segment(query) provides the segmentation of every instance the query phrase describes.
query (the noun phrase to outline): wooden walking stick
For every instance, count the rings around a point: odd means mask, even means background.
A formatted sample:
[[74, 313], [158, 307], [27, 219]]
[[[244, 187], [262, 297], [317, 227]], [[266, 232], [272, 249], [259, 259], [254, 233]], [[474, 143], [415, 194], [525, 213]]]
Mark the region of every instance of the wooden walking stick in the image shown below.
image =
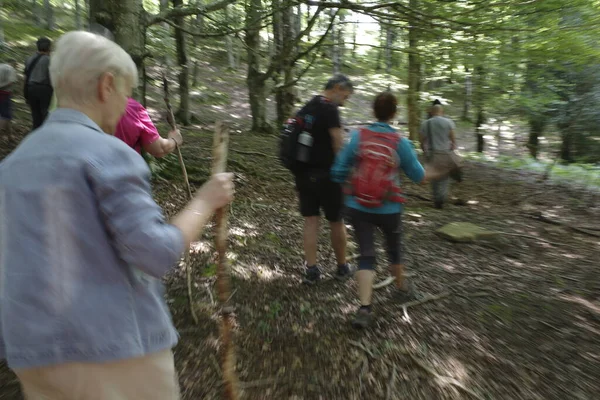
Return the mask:
[[[167, 120], [170, 125], [172, 130], [176, 130], [177, 128], [176, 122], [174, 116], [170, 102], [169, 95], [168, 82], [165, 71], [162, 72], [163, 86], [164, 96], [164, 100], [167, 110]], [[176, 144], [176, 148], [179, 162], [186, 185], [187, 190], [190, 201], [192, 196], [191, 187], [189, 181], [185, 164], [183, 160], [180, 148], [178, 144]]]
[[[189, 249], [187, 249], [184, 259], [184, 266], [186, 270], [186, 279], [189, 305], [192, 318], [195, 324], [198, 324], [198, 319], [195, 310], [193, 300], [190, 255]], [[167, 120], [172, 130], [176, 130], [177, 128], [169, 97], [169, 91], [168, 82], [165, 71], [163, 71], [162, 76], [163, 82], [164, 100], [167, 110]], [[189, 181], [185, 164], [178, 144], [176, 144], [176, 148], [178, 156], [179, 162], [186, 185], [189, 200], [192, 200], [192, 193]]]
[[[233, 342], [233, 308], [227, 304], [231, 298], [230, 271], [226, 256], [228, 230], [227, 225], [227, 206], [217, 210], [215, 217], [216, 221], [215, 246], [218, 254], [217, 279], [217, 289], [219, 302], [221, 306], [221, 338], [222, 342], [221, 351], [221, 366], [223, 375], [226, 400], [237, 400], [239, 396], [238, 380], [235, 370], [235, 356]], [[219, 121], [216, 125], [213, 146], [213, 165], [212, 170], [213, 174], [225, 172], [227, 163], [228, 141], [228, 127]]]

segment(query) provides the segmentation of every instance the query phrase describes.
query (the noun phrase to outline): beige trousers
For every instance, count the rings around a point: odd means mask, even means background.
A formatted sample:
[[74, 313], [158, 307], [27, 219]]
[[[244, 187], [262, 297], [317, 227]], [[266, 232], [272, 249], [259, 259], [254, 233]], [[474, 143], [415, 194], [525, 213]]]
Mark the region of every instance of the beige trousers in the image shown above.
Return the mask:
[[173, 355], [169, 349], [161, 352], [138, 358], [122, 360], [114, 362], [90, 364], [84, 363], [72, 363], [46, 367], [15, 370], [23, 389], [26, 400], [179, 400], [179, 389]]

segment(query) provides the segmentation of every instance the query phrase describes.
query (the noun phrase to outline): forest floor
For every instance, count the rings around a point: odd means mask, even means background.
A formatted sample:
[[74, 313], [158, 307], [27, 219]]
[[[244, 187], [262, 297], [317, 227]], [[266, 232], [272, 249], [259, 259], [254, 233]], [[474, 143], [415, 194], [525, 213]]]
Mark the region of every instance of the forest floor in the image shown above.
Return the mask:
[[[193, 185], [198, 187], [209, 173], [213, 122], [225, 118], [232, 122], [229, 166], [236, 174], [237, 193], [230, 214], [229, 242], [236, 321], [235, 339], [238, 371], [245, 399], [345, 400], [350, 399], [597, 399], [600, 392], [600, 237], [600, 203], [598, 193], [550, 181], [540, 182], [536, 174], [500, 169], [472, 162], [467, 165], [463, 184], [453, 186], [451, 194], [464, 200], [464, 206], [450, 205], [442, 211], [432, 208], [429, 188], [406, 182], [405, 189], [409, 196], [404, 219], [404, 245], [408, 269], [419, 291], [432, 300], [406, 309], [392, 301], [392, 286], [375, 291], [375, 326], [365, 331], [354, 330], [349, 323], [358, 305], [355, 281], [339, 282], [332, 277], [335, 264], [326, 226], [320, 232], [320, 264], [327, 274], [317, 287], [302, 286], [302, 225], [291, 177], [275, 160], [277, 137], [247, 134], [248, 108], [243, 89], [227, 80], [234, 74], [220, 74], [207, 65], [205, 73], [212, 74], [211, 93], [221, 92], [227, 100], [221, 105], [194, 105], [203, 124], [182, 130], [186, 141], [183, 152]], [[218, 307], [215, 303], [215, 258], [210, 227], [192, 248], [194, 306], [201, 322], [196, 326], [191, 319], [182, 265], [167, 276], [168, 299], [181, 340], [175, 351], [183, 399], [221, 399], [222, 387], [218, 356]], [[154, 180], [155, 197], [167, 215], [174, 215], [186, 202], [175, 156], [154, 164], [161, 176]], [[455, 244], [436, 236], [435, 230], [448, 222], [468, 221], [504, 233], [494, 241]], [[17, 380], [7, 368], [0, 366], [0, 399], [21, 399]], [[348, 122], [367, 122], [370, 93], [358, 96], [348, 106]], [[540, 216], [584, 229], [586, 233], [539, 220]], [[155, 107], [155, 118], [161, 118], [159, 93], [149, 103]], [[1, 158], [13, 148], [1, 142]], [[349, 255], [356, 256], [357, 248], [350, 238]], [[388, 276], [382, 261], [377, 279]], [[459, 137], [467, 144], [469, 132], [463, 131]], [[23, 104], [17, 104], [19, 115], [25, 117]], [[17, 128], [22, 136], [27, 131], [21, 123]]]

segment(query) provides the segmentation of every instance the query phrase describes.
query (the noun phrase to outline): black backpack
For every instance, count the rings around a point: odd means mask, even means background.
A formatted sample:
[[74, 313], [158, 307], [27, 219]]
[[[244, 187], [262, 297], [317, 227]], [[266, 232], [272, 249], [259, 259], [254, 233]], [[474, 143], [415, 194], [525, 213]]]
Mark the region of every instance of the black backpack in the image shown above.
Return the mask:
[[[318, 103], [311, 101], [298, 112], [295, 117], [289, 118], [283, 125], [280, 134], [279, 159], [284, 167], [293, 172], [299, 169], [302, 165], [306, 165], [306, 163], [298, 160], [299, 148], [299, 140], [300, 134], [305, 130], [305, 118]], [[310, 127], [306, 129], [310, 130]]]
[[304, 118], [299, 114], [294, 117], [287, 120], [284, 124], [281, 131], [280, 136], [279, 158], [283, 166], [291, 171], [296, 169], [298, 163], [296, 159], [298, 138], [304, 127]]

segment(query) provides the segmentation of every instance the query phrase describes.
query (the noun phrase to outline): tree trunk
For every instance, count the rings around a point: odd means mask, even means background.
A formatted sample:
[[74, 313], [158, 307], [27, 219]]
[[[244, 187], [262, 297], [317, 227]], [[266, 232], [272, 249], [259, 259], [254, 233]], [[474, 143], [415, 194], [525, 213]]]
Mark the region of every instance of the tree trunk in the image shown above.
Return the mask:
[[[419, 117], [419, 95], [421, 76], [421, 69], [419, 51], [419, 44], [418, 37], [419, 33], [416, 24], [419, 22], [413, 18], [410, 22], [408, 32], [409, 50], [408, 61], [408, 85], [407, 98], [408, 120], [409, 136], [412, 141], [417, 141], [419, 137], [420, 118]], [[418, 0], [410, 0], [409, 5], [412, 10], [417, 10], [419, 5]]]
[[569, 132], [571, 128], [567, 126], [567, 130], [563, 130], [562, 136], [562, 140], [560, 154], [560, 158], [564, 161], [568, 163], [574, 162], [572, 154], [572, 136]]
[[31, 11], [33, 19], [34, 22], [36, 26], [41, 26], [42, 22], [42, 18], [40, 16], [42, 9], [42, 8], [38, 6], [38, 4], [37, 0], [32, 0], [31, 3]]
[[[3, 13], [0, 13], [0, 49], [3, 49], [5, 44], [4, 31], [4, 18]], [[3, 5], [3, 1], [1, 0], [0, 1], [0, 10], [2, 10]]]
[[[123, 49], [129, 53], [138, 68], [139, 77], [143, 77], [143, 59], [145, 51], [145, 19], [143, 5], [141, 0], [90, 0], [90, 23], [96, 23], [105, 27], [113, 33], [115, 40]], [[134, 90], [134, 97], [141, 101], [141, 90]]]
[[83, 29], [82, 21], [81, 16], [81, 11], [80, 2], [79, 0], [75, 0], [75, 22], [77, 30], [79, 30]]
[[[159, 7], [159, 11], [162, 12], [168, 9], [169, 7], [169, 0], [160, 0]], [[170, 26], [168, 23], [164, 22], [163, 21], [162, 25], [164, 29], [168, 31], [170, 30]]]
[[[198, 46], [199, 38], [196, 36], [192, 36], [192, 47], [193, 61], [194, 59], [192, 70], [192, 82], [191, 87], [194, 88], [198, 85], [198, 82], [200, 71], [198, 59]], [[194, 27], [193, 31], [200, 32], [202, 29], [203, 20], [199, 18], [200, 14], [198, 14], [194, 20]], [[195, 0], [195, 7], [201, 7], [201, 0]]]
[[[392, 67], [392, 53], [391, 49], [393, 45], [392, 40], [392, 34], [393, 34], [391, 26], [387, 26], [385, 29], [386, 34], [385, 53], [386, 72], [388, 75], [391, 71]], [[392, 21], [387, 21], [390, 22]]]
[[382, 68], [382, 61], [383, 61], [385, 57], [384, 50], [385, 46], [383, 38], [384, 38], [384, 32], [385, 30], [383, 25], [379, 23], [379, 39], [377, 52], [376, 71], [380, 71]]
[[[190, 125], [189, 96], [189, 69], [187, 56], [186, 52], [185, 37], [184, 33], [181, 28], [174, 28], [175, 36], [176, 48], [178, 67], [179, 65], [179, 92], [180, 100], [179, 107], [177, 111], [177, 116], [182, 125]], [[182, 17], [177, 17], [173, 20], [178, 27], [184, 26], [185, 19]], [[178, 7], [183, 6], [183, 0], [172, 0], [173, 7]]]
[[359, 21], [358, 16], [353, 26], [353, 36], [352, 41], [353, 39], [352, 46], [352, 60], [356, 60], [357, 46], [357, 37], [359, 26]]
[[472, 81], [470, 72], [468, 68], [469, 67], [465, 67], [465, 73], [466, 71], [465, 80], [465, 89], [463, 106], [462, 119], [464, 121], [470, 121], [470, 116], [469, 118], [470, 113], [472, 93]]
[[49, 0], [44, 0], [45, 11], [46, 23], [46, 29], [51, 30], [55, 29], [54, 28], [54, 18], [52, 5]]
[[247, 62], [248, 66], [247, 77], [247, 82], [250, 106], [252, 114], [252, 131], [266, 133], [271, 131], [270, 127], [266, 119], [266, 87], [264, 74], [260, 72], [260, 57], [258, 52], [260, 51], [260, 30], [257, 25], [257, 21], [260, 19], [262, 10], [261, 0], [249, 0], [246, 5], [246, 29], [245, 42], [247, 49]]
[[[294, 37], [299, 35], [302, 29], [302, 11], [301, 4], [298, 4], [296, 13], [294, 16]], [[294, 50], [297, 54], [300, 50], [300, 42], [298, 42]]]
[[476, 130], [477, 148], [477, 152], [483, 152], [485, 146], [484, 133], [481, 126], [486, 123], [485, 108], [485, 72], [483, 65], [477, 65], [474, 70], [476, 80], [475, 95], [475, 107], [477, 111]]
[[339, 18], [339, 27], [337, 30], [337, 40], [339, 64], [339, 69], [341, 73], [341, 71], [344, 63], [345, 55], [345, 15], [340, 13]]
[[[306, 21], [310, 21], [311, 16], [310, 12], [310, 8], [308, 5], [306, 8]], [[309, 42], [311, 37], [311, 33], [309, 30], [306, 35], [306, 41]]]
[[[227, 35], [226, 37], [225, 35], [225, 42], [227, 50], [228, 57], [229, 67], [231, 70], [235, 70], [236, 68], [235, 60], [234, 55], [233, 44], [231, 35]], [[227, 6], [224, 10], [225, 16], [226, 26], [230, 26], [229, 11], [229, 6]]]
[[539, 137], [543, 135], [546, 125], [546, 120], [545, 116], [538, 113], [529, 115], [529, 135], [528, 142], [527, 146], [530, 154], [533, 158], [537, 158], [539, 153]]
[[89, 28], [90, 24], [90, 0], [86, 0], [84, 1], [85, 7], [85, 16], [86, 28]]
[[[275, 84], [275, 93], [277, 116], [277, 126], [280, 126], [292, 114], [294, 103], [293, 84], [294, 74], [292, 62], [292, 53], [294, 49], [291, 45], [294, 39], [293, 13], [292, 7], [287, 7], [274, 15], [273, 19], [275, 36], [276, 59], [281, 60], [280, 66], [273, 77]], [[275, 0], [273, 3], [274, 8], [280, 5], [279, 1]]]
[[[542, 136], [547, 124], [547, 117], [542, 113], [540, 111], [538, 107], [526, 107], [529, 127], [529, 135], [527, 147], [531, 156], [537, 159], [539, 152], [539, 136]], [[526, 66], [525, 77], [525, 84], [526, 94], [529, 96], [536, 96], [539, 90], [538, 83], [539, 78], [537, 75], [541, 67], [529, 61]]]
[[[341, 70], [340, 59], [340, 52], [338, 36], [338, 28], [334, 22], [331, 29], [332, 47], [332, 53], [333, 71], [334, 75], [339, 74]], [[332, 7], [331, 12], [332, 17], [334, 16], [336, 11]]]

